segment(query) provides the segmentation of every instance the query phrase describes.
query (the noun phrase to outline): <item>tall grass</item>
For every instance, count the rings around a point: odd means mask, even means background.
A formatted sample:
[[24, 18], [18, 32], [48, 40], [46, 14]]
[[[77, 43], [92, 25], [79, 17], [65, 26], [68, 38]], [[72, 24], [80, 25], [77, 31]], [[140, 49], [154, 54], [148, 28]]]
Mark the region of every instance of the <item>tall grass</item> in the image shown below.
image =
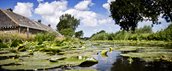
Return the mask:
[[2, 41], [6, 41], [6, 42], [18, 39], [18, 40], [29, 41], [33, 40], [35, 35], [31, 34], [30, 34], [28, 38], [27, 35], [28, 34], [18, 33], [7, 33], [0, 31], [0, 38]]
[[146, 26], [142, 28], [136, 29], [136, 31], [134, 33], [130, 31], [129, 32], [125, 31], [119, 31], [115, 33], [110, 33], [110, 34], [105, 32], [99, 33], [94, 34], [90, 39], [93, 40], [153, 40], [168, 41], [172, 41], [172, 24], [170, 25], [165, 29], [161, 31], [154, 33], [153, 33], [151, 28], [150, 26]]

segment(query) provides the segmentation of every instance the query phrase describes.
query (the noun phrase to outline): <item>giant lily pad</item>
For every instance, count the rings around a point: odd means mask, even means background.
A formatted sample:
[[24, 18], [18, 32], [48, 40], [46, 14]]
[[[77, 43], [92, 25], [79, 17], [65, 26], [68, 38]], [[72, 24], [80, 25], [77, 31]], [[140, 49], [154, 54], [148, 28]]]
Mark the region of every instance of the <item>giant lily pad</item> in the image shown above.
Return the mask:
[[141, 58], [148, 62], [158, 60], [164, 60], [172, 62], [172, 52], [143, 52], [141, 53], [133, 53], [121, 54], [122, 56], [136, 58]]

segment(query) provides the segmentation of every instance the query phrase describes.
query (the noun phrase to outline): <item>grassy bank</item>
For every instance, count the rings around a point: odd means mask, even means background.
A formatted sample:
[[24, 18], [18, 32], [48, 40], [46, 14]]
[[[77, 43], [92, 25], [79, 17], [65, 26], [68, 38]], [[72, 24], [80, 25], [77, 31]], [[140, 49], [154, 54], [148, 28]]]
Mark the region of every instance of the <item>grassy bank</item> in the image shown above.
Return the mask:
[[146, 27], [136, 29], [133, 33], [133, 31], [123, 31], [121, 30], [115, 33], [108, 33], [104, 31], [103, 30], [94, 34], [90, 37], [90, 40], [131, 40], [136, 41], [134, 40], [142, 41], [140, 40], [155, 41], [172, 41], [172, 35], [171, 37], [172, 33], [172, 24], [171, 24], [165, 29], [160, 31], [154, 32], [153, 32], [151, 27], [149, 26], [144, 26]]
[[91, 42], [95, 42], [99, 44], [104, 43], [109, 43], [118, 45], [123, 46], [155, 46], [168, 47], [172, 46], [172, 42], [170, 41], [155, 41], [151, 40], [153, 41], [144, 40], [140, 41], [136, 40], [96, 40]]

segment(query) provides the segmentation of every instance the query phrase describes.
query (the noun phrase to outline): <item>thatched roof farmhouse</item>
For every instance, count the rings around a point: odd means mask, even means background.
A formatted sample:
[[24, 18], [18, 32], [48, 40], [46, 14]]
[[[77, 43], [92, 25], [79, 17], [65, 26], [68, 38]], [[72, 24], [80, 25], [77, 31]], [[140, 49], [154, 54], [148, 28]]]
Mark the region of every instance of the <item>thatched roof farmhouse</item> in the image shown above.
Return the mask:
[[34, 34], [40, 32], [55, 32], [55, 30], [54, 30], [49, 26], [45, 26], [47, 25], [42, 24], [39, 22], [31, 20], [25, 17], [20, 15], [13, 12], [11, 12], [13, 11], [9, 9], [5, 10], [0, 9], [0, 31], [9, 32], [13, 32], [17, 33], [15, 32], [22, 33], [29, 33]]

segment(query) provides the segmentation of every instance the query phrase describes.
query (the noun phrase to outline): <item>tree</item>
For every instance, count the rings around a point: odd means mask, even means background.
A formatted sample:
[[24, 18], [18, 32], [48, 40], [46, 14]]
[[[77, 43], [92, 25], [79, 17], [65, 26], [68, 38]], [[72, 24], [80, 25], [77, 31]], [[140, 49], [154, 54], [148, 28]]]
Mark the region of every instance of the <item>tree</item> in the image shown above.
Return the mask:
[[137, 26], [137, 24], [138, 22], [143, 20], [143, 18], [141, 14], [142, 7], [140, 1], [141, 0], [118, 0], [111, 2], [110, 7], [111, 17], [115, 20], [116, 24], [117, 24], [122, 28], [120, 29], [125, 30], [127, 31], [132, 30], [134, 31]]
[[116, 24], [118, 24], [121, 28], [123, 30], [127, 30], [127, 31], [131, 30], [134, 31], [137, 26], [138, 22], [141, 21], [146, 21], [148, 20], [153, 22], [153, 24], [160, 24], [160, 22], [158, 22], [158, 17], [162, 14], [163, 16], [162, 17], [168, 22], [172, 21], [172, 0], [118, 0], [111, 2], [110, 7], [111, 17], [115, 20]]
[[68, 28], [62, 30], [59, 32], [65, 36], [67, 36], [71, 37], [76, 33], [72, 30], [74, 29]]
[[155, 6], [159, 8], [160, 11], [158, 12], [162, 12], [160, 13], [164, 15], [162, 17], [168, 22], [172, 21], [172, 0], [154, 0], [155, 4]]
[[[162, 18], [163, 18], [168, 22], [172, 21], [172, 0], [141, 0], [142, 5], [144, 6], [144, 10], [143, 14], [145, 14], [145, 15], [150, 17], [150, 15], [153, 19], [153, 21], [159, 20], [156, 18], [161, 15], [159, 14], [162, 14]], [[158, 22], [152, 22], [155, 23], [160, 23]]]
[[82, 29], [81, 31], [79, 31], [75, 33], [75, 37], [80, 38], [82, 38], [84, 33], [83, 33]]
[[57, 31], [59, 31], [62, 35], [67, 36], [68, 36], [72, 37], [74, 34], [76, 29], [80, 23], [80, 21], [69, 14], [65, 14], [60, 17], [60, 21], [57, 25], [56, 28], [57, 26]]

